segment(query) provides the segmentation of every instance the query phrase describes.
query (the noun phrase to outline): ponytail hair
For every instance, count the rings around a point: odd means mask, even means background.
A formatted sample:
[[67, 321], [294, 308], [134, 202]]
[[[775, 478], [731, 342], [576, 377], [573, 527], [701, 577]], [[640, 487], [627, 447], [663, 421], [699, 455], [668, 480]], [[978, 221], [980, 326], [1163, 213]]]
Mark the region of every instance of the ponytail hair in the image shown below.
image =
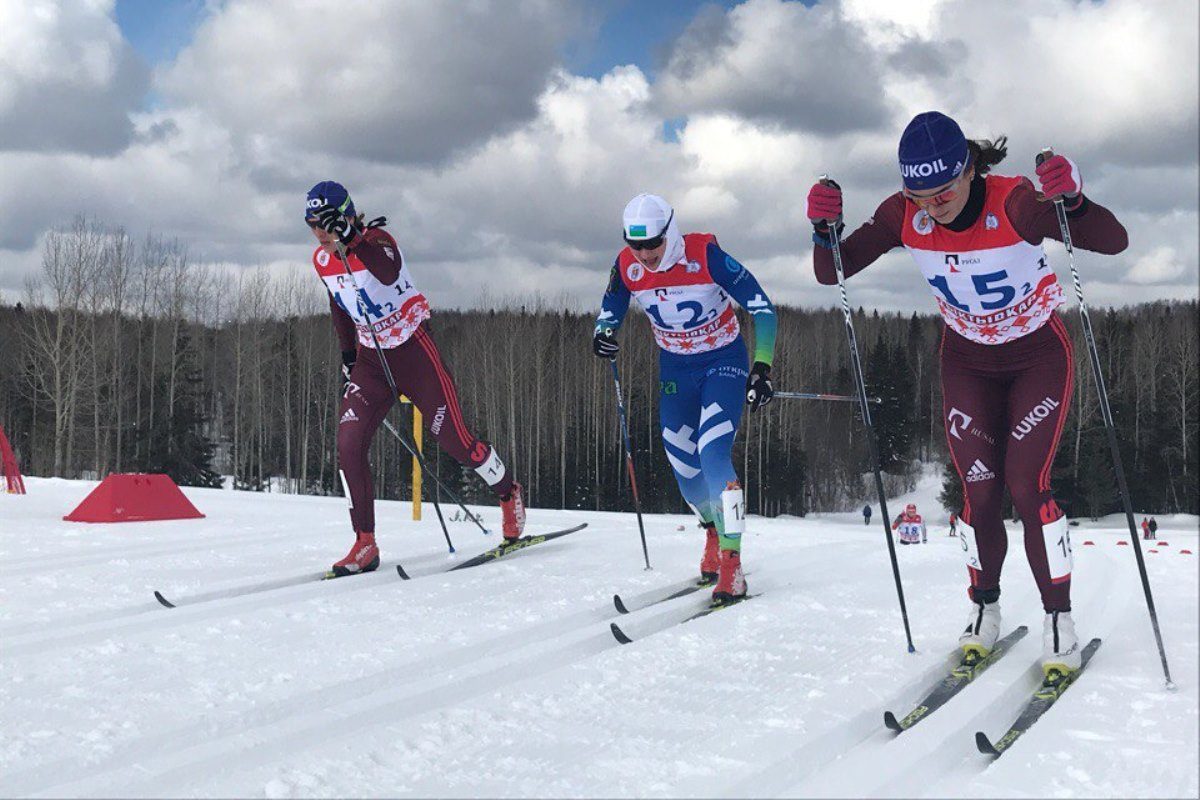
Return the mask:
[[993, 141], [984, 139], [976, 140], [968, 140], [969, 155], [976, 175], [981, 176], [985, 175], [990, 171], [991, 167], [1001, 162], [1007, 156], [1007, 136], [1001, 135]]

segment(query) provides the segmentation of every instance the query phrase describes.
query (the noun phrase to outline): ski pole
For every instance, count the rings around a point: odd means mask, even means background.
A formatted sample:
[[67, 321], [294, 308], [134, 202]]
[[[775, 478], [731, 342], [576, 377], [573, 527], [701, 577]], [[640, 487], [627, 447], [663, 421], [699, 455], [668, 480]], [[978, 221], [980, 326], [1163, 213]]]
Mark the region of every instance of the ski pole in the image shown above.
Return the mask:
[[[1120, 455], [1116, 429], [1110, 406], [1089, 314], [1085, 304], [1080, 280], [1074, 258], [1073, 246], [1063, 199], [1059, 197], [1053, 200], [1064, 246], [1066, 250], [1078, 303], [1081, 323], [1089, 354], [1117, 482], [1132, 541], [1145, 598], [1168, 691], [1177, 688], [1171, 678], [1161, 632], [1132, 508], [1131, 501]], [[1036, 158], [1036, 165], [1040, 165], [1054, 154], [1051, 148], [1044, 148]]]
[[628, 476], [630, 481], [646, 567], [647, 571], [651, 569], [641, 509], [628, 429], [626, 412], [622, 397], [622, 392], [615, 357], [610, 362], [616, 395], [617, 407], [625, 451]]
[[[840, 242], [840, 235], [837, 226], [841, 221], [840, 213], [838, 219], [828, 220], [833, 259], [840, 293], [845, 326], [852, 362], [861, 414], [866, 428], [869, 453], [873, 468], [877, 492], [882, 514], [880, 519], [883, 525], [909, 652], [916, 652], [912, 639], [896, 552], [888, 521], [890, 517], [887, 507], [876, 438], [869, 407], [869, 403], [846, 289]], [[826, 174], [818, 178], [822, 183], [838, 187]]]
[[[859, 398], [855, 396], [802, 392], [775, 391], [774, 398], [789, 399], [854, 402], [859, 402]], [[878, 404], [882, 404], [882, 399], [878, 397], [868, 397], [867, 402]]]
[[[367, 321], [367, 326], [370, 331], [373, 345], [378, 357], [387, 383], [394, 399], [399, 400], [400, 394], [374, 328], [370, 323], [363, 300], [363, 293], [349, 264], [347, 252], [344, 245], [339, 241], [334, 242], [345, 271], [354, 287], [360, 315]], [[429, 469], [424, 459], [411, 442], [385, 419], [385, 425], [417, 461], [423, 472], [430, 475], [439, 486], [445, 487], [439, 476]], [[455, 549], [452, 543], [435, 494], [433, 501], [450, 553], [454, 553]], [[452, 491], [447, 488], [447, 492], [465, 512], [466, 508]], [[490, 533], [479, 521], [475, 521], [485, 534]]]

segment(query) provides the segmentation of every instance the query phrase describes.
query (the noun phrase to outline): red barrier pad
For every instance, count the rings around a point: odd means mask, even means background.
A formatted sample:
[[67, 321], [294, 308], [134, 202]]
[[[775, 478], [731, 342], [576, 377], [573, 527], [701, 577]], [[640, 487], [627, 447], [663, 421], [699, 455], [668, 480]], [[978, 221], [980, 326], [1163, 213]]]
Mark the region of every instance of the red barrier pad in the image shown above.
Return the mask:
[[110, 474], [69, 514], [62, 518], [67, 521], [80, 522], [118, 522], [187, 519], [204, 517], [186, 497], [171, 478], [164, 474]]

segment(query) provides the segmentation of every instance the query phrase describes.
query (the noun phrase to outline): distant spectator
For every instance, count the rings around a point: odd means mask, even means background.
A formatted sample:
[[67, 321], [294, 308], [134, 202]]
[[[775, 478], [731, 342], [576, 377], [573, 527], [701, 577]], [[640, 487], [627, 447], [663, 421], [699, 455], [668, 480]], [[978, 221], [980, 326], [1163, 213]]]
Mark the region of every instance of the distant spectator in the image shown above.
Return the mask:
[[949, 534], [951, 536], [957, 536], [957, 523], [958, 519], [957, 515], [953, 512], [951, 512], [949, 518], [949, 527], [950, 525]]
[[1144, 540], [1150, 539], [1150, 532], [1148, 518], [1144, 517], [1141, 523], [1142, 534]]
[[1150, 517], [1148, 526], [1149, 530], [1149, 538], [1153, 540], [1158, 539], [1156, 534], [1158, 527], [1156, 519], [1152, 516]]
[[872, 508], [869, 503], [864, 506], [862, 511], [864, 519], [864, 525], [869, 525], [872, 514]]

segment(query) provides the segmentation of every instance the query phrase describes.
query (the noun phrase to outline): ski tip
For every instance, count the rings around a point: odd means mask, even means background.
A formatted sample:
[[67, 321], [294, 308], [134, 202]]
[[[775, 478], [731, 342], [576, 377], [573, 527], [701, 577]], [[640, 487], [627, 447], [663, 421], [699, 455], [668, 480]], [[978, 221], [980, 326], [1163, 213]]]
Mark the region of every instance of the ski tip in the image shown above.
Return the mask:
[[998, 757], [1000, 753], [990, 741], [986, 734], [981, 731], [977, 731], [975, 736], [977, 748], [982, 754]]
[[903, 728], [895, 716], [892, 711], [884, 711], [884, 723], [887, 728], [897, 733], [903, 732]]
[[176, 606], [165, 598], [158, 590], [154, 590], [154, 595], [157, 601], [163, 606], [167, 608], [175, 608]]
[[616, 609], [619, 613], [624, 614], [630, 613], [628, 609], [623, 602], [619, 594], [613, 594], [613, 602]]
[[632, 643], [632, 641], [620, 628], [616, 623], [610, 623], [610, 629], [613, 635], [619, 643], [624, 644]]
[[400, 578], [404, 580], [409, 580], [410, 576], [406, 573], [401, 564], [396, 564], [396, 570]]

